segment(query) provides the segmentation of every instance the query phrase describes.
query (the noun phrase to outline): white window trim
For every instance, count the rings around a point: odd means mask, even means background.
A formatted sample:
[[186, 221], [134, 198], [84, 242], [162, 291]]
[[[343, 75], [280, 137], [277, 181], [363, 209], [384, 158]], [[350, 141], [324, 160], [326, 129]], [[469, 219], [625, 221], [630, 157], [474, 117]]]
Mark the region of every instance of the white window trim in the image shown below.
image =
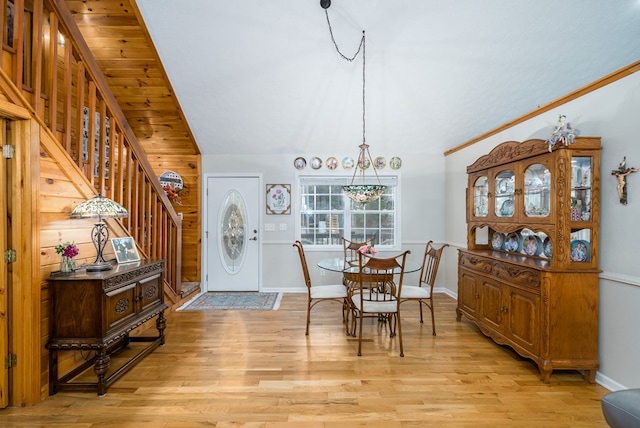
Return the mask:
[[[350, 184], [353, 177], [353, 173], [349, 174], [346, 170], [345, 173], [340, 175], [331, 175], [296, 172], [294, 185], [295, 189], [292, 187], [292, 210], [295, 217], [295, 239], [299, 239], [301, 235], [301, 196], [299, 192], [300, 185], [311, 181], [315, 182], [319, 180], [325, 181], [327, 184], [344, 185]], [[385, 250], [392, 251], [397, 251], [401, 250], [401, 220], [402, 216], [401, 189], [401, 175], [399, 171], [384, 174], [378, 171], [378, 177], [381, 184], [395, 187], [395, 214], [396, 218], [395, 245], [386, 247]], [[342, 246], [334, 245], [319, 246], [315, 245], [310, 245], [305, 247], [305, 251], [343, 251]], [[366, 175], [369, 179], [376, 176], [372, 171], [368, 171]]]

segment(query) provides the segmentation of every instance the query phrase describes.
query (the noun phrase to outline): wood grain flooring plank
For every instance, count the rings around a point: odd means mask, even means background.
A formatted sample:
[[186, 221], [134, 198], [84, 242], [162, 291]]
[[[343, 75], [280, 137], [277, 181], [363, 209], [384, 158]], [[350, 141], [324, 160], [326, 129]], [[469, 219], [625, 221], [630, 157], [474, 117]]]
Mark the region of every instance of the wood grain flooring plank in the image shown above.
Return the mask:
[[499, 427], [606, 427], [599, 400], [609, 391], [598, 385], [588, 384], [578, 371], [554, 371], [549, 384], [542, 383], [535, 364], [485, 337], [471, 323], [455, 321], [455, 300], [443, 294], [435, 295], [437, 336], [433, 337], [429, 323], [419, 324], [415, 308], [402, 308], [405, 358], [399, 358], [397, 340], [388, 337], [388, 326], [366, 319], [364, 327], [363, 357], [357, 357], [357, 340], [345, 335], [339, 305], [329, 305], [313, 308], [310, 336], [305, 336], [305, 294], [285, 294], [278, 311], [176, 311], [167, 316], [166, 344], [153, 352], [113, 385], [104, 397], [82, 392], [61, 392], [33, 407], [0, 409], [0, 427], [102, 427], [329, 428]]

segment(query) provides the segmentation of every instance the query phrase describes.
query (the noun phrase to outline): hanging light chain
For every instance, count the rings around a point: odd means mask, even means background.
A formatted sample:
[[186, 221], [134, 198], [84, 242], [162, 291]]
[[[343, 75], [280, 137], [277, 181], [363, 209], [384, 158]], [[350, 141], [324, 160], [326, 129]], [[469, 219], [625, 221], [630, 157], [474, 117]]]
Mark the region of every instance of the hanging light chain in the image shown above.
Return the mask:
[[[350, 184], [342, 187], [349, 198], [356, 202], [362, 203], [366, 203], [377, 200], [383, 192], [386, 187], [381, 185], [380, 179], [374, 166], [373, 170], [378, 184], [376, 185], [368, 185], [364, 183], [365, 164], [368, 160], [369, 165], [373, 165], [373, 161], [366, 142], [366, 62], [365, 30], [362, 31], [362, 37], [357, 50], [352, 57], [348, 57], [341, 52], [336, 42], [327, 10], [330, 4], [330, 1], [324, 6], [321, 0], [321, 6], [325, 9], [325, 13], [330, 33], [331, 39], [338, 54], [345, 60], [353, 62], [358, 55], [362, 50], [362, 143], [360, 146], [360, 151]], [[362, 184], [356, 186], [355, 181], [358, 171], [360, 171]]]
[[363, 35], [357, 50], [354, 55], [350, 58], [344, 55], [340, 50], [335, 40], [332, 28], [327, 10], [325, 8], [325, 12], [331, 38], [336, 50], [341, 57], [346, 60], [350, 62], [354, 61], [360, 52], [364, 45], [364, 41], [365, 39], [363, 30]]

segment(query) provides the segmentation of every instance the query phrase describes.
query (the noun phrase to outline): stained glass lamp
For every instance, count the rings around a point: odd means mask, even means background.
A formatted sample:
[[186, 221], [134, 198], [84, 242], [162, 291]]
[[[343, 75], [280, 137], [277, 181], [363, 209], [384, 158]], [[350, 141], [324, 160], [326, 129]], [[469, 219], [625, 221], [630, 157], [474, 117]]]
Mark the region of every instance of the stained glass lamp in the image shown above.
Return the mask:
[[[374, 173], [376, 174], [377, 184], [366, 184], [364, 175], [365, 167], [372, 164], [372, 160], [366, 143], [360, 144], [360, 152], [354, 173], [350, 184], [342, 187], [346, 195], [352, 200], [359, 203], [367, 203], [377, 200], [385, 190], [386, 186], [382, 185], [374, 168]], [[359, 179], [358, 176], [358, 170], [360, 170]]]
[[112, 269], [111, 264], [105, 261], [103, 257], [103, 251], [109, 238], [109, 231], [102, 219], [105, 218], [124, 218], [128, 217], [128, 212], [123, 206], [110, 199], [98, 194], [97, 196], [82, 203], [75, 207], [71, 213], [71, 218], [77, 219], [96, 218], [98, 219], [92, 230], [92, 241], [97, 252], [97, 256], [95, 262], [86, 266], [87, 272], [108, 270]]

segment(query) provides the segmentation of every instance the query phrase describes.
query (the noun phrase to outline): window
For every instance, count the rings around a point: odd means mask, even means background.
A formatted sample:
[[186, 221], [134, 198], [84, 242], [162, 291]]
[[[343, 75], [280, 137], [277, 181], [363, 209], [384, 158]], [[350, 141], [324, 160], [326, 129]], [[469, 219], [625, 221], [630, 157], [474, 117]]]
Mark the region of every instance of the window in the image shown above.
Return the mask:
[[300, 239], [305, 246], [318, 247], [326, 247], [337, 246], [342, 248], [342, 237], [355, 241], [363, 241], [375, 236], [375, 245], [383, 247], [395, 247], [398, 234], [398, 220], [399, 216], [397, 200], [398, 184], [397, 176], [380, 176], [381, 183], [387, 186], [385, 193], [377, 200], [366, 204], [355, 203], [344, 195], [342, 185], [349, 182], [351, 177], [321, 177], [299, 176], [299, 215], [297, 223]]

